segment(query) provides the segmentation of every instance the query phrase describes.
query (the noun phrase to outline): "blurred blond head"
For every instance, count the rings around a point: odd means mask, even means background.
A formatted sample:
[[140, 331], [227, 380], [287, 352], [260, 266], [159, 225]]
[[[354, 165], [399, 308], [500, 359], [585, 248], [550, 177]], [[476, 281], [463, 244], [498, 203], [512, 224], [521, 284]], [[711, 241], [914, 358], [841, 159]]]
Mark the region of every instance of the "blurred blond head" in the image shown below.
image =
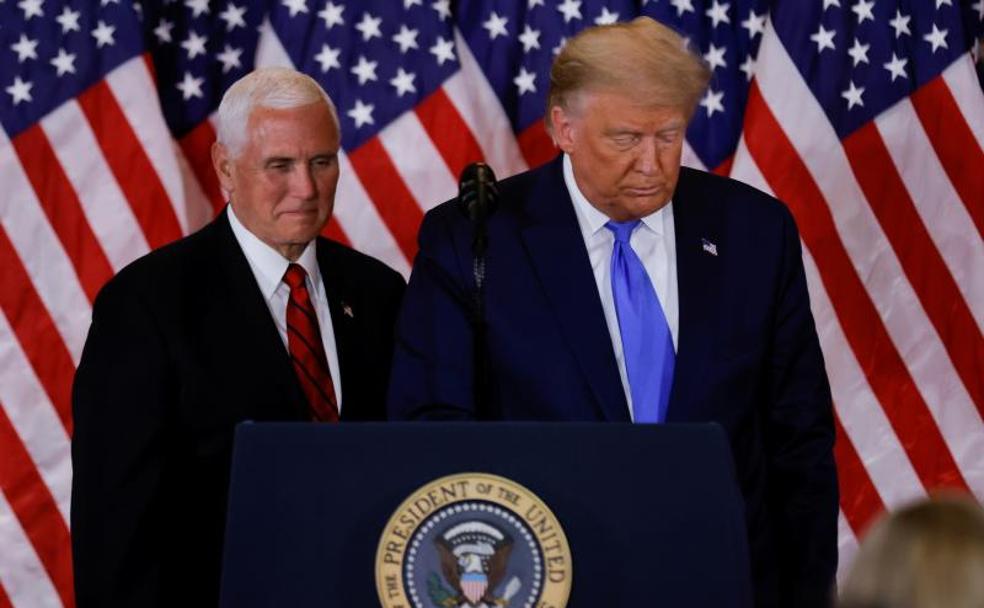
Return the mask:
[[625, 95], [654, 106], [678, 108], [690, 117], [710, 79], [710, 72], [702, 60], [687, 48], [684, 39], [670, 28], [648, 17], [637, 17], [634, 21], [588, 28], [567, 42], [551, 68], [546, 117], [548, 130], [552, 130], [550, 107], [558, 106], [569, 112], [581, 92], [612, 92]]
[[840, 608], [984, 608], [984, 510], [969, 497], [948, 495], [923, 501], [897, 511], [881, 519], [866, 536], [840, 595]]

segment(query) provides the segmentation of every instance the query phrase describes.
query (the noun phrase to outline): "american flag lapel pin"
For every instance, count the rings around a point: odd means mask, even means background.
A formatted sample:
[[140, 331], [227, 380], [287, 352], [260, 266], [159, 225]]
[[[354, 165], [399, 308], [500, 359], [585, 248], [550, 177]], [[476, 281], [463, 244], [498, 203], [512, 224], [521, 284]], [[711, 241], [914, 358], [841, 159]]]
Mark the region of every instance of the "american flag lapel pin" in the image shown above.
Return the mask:
[[348, 304], [344, 303], [342, 303], [342, 311], [344, 315], [350, 318], [354, 318], [354, 314], [352, 308]]
[[718, 255], [716, 244], [712, 242], [705, 238], [701, 238], [702, 247], [703, 251], [708, 253], [714, 256]]

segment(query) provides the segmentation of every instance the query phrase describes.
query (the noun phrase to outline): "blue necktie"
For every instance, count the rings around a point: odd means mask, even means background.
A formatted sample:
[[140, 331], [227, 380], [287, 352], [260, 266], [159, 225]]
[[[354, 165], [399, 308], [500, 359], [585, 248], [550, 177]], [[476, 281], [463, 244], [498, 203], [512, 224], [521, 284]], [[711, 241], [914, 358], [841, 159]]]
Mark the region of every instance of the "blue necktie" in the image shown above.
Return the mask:
[[612, 289], [622, 342], [624, 358], [633, 405], [634, 421], [638, 423], [664, 422], [673, 378], [675, 356], [671, 333], [660, 302], [642, 262], [630, 245], [630, 236], [641, 220], [626, 222], [609, 221], [605, 227], [613, 232], [615, 238], [611, 261], [611, 275]]

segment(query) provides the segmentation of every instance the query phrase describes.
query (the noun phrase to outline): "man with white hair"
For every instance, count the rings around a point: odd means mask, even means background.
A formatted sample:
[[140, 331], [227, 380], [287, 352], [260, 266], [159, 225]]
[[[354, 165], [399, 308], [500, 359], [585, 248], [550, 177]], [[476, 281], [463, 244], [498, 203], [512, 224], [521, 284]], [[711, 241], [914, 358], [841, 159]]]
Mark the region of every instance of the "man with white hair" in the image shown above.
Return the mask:
[[255, 71], [230, 86], [218, 109], [218, 141], [213, 148], [213, 164], [230, 204], [213, 222], [191, 236], [146, 255], [121, 271], [100, 292], [73, 389], [74, 432], [72, 450], [74, 471], [71, 518], [77, 606], [215, 606], [217, 602], [233, 430], [239, 421], [383, 420], [395, 318], [405, 284], [398, 274], [377, 261], [318, 235], [331, 216], [339, 173], [340, 128], [332, 102], [314, 79], [292, 70], [276, 68]]
[[[834, 426], [828, 381], [810, 308], [798, 234], [792, 215], [781, 202], [738, 182], [680, 166], [686, 128], [711, 74], [673, 30], [643, 16], [631, 22], [587, 28], [567, 43], [552, 65], [546, 123], [563, 154], [547, 164], [499, 183], [498, 209], [488, 220], [488, 251], [484, 280], [483, 329], [476, 333], [470, 223], [453, 203], [436, 207], [426, 215], [398, 329], [389, 402], [391, 418], [634, 422], [639, 423], [716, 422], [729, 434], [737, 479], [744, 497], [756, 607], [827, 607], [837, 561], [838, 490], [833, 456]], [[640, 484], [646, 483], [645, 471], [678, 463], [640, 463]], [[489, 390], [477, 391], [475, 377], [484, 378]], [[474, 358], [476, 340], [485, 350]], [[487, 366], [477, 374], [474, 359]]]

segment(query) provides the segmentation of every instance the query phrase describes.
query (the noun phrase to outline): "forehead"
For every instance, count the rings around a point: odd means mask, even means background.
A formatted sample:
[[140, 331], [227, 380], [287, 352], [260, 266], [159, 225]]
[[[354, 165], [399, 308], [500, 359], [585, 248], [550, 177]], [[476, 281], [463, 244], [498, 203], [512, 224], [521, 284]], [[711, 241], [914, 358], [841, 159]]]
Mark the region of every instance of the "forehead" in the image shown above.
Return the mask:
[[251, 145], [267, 148], [272, 147], [296, 146], [337, 149], [339, 142], [339, 133], [332, 114], [327, 104], [322, 101], [289, 108], [275, 108], [260, 106], [253, 109], [247, 122], [247, 132]]
[[686, 127], [687, 115], [683, 108], [653, 104], [628, 93], [615, 91], [584, 91], [579, 93], [575, 102], [576, 114], [588, 124], [605, 129], [661, 130]]

